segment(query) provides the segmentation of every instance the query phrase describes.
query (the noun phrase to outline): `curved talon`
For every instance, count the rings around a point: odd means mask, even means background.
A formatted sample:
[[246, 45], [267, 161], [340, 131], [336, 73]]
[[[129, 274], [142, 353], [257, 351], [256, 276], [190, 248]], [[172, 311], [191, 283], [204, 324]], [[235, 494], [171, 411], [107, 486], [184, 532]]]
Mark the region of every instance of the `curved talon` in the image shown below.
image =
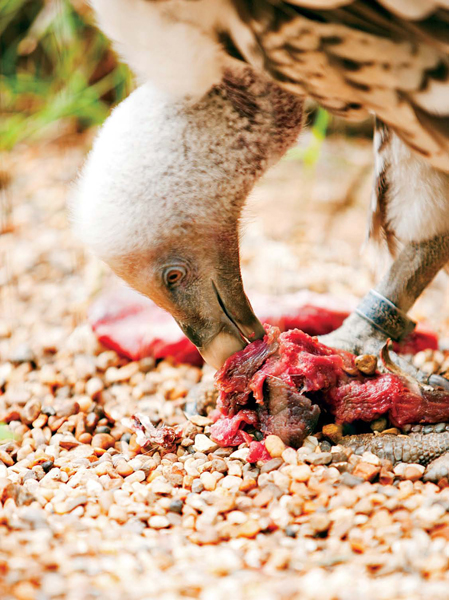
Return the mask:
[[395, 374], [403, 377], [409, 380], [413, 379], [409, 374], [402, 370], [391, 358], [389, 347], [393, 345], [391, 338], [388, 338], [385, 343], [382, 347], [380, 351], [380, 356], [383, 366], [389, 371]]
[[[406, 363], [407, 370], [403, 369], [400, 364], [394, 362], [391, 356], [390, 349], [392, 343], [389, 338], [379, 353], [384, 367], [389, 371], [404, 378], [410, 383], [415, 386], [418, 385], [420, 389], [427, 391], [433, 391], [436, 387], [448, 391], [449, 391], [449, 381], [440, 375], [427, 375], [421, 371], [415, 368], [412, 364]], [[396, 356], [397, 362], [406, 362], [400, 357]], [[411, 375], [410, 371], [411, 371], [415, 374]]]
[[[390, 337], [383, 346], [380, 352], [380, 356], [382, 363], [386, 370], [392, 373], [402, 377], [414, 386], [423, 386], [424, 382], [422, 382], [418, 377], [420, 371], [416, 370], [416, 378], [398, 364], [394, 362], [391, 356], [389, 347], [393, 345]], [[412, 364], [407, 365], [407, 369], [410, 365], [410, 370], [415, 370]]]

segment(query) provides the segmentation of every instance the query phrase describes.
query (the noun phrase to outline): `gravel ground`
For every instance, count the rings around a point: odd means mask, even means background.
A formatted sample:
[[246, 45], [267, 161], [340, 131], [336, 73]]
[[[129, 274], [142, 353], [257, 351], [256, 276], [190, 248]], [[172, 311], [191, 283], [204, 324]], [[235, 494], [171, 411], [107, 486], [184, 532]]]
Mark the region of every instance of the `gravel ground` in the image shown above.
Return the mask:
[[[105, 268], [83, 252], [69, 232], [64, 208], [69, 186], [83, 158], [90, 140], [75, 140], [62, 146], [55, 143], [18, 149], [4, 160], [0, 179], [7, 188], [3, 196], [0, 277], [2, 310], [0, 316], [0, 421], [6, 421], [14, 437], [0, 441], [0, 597], [5, 600], [89, 599], [120, 600], [195, 598], [203, 600], [250, 599], [265, 600], [447, 598], [449, 587], [449, 486], [423, 483], [421, 466], [395, 467], [369, 453], [359, 456], [311, 436], [297, 452], [272, 435], [267, 444], [273, 459], [263, 465], [246, 463], [247, 448], [220, 449], [208, 438], [209, 419], [201, 417], [184, 418], [184, 395], [203, 377], [200, 369], [146, 359], [131, 363], [100, 347], [86, 323], [86, 309], [95, 292], [111, 277]], [[304, 285], [320, 291], [360, 295], [371, 284], [372, 274], [355, 249], [363, 237], [363, 201], [369, 187], [369, 147], [364, 143], [344, 144], [337, 140], [326, 144], [322, 157], [334, 151], [340, 162], [318, 168], [319, 178], [303, 172], [302, 188], [297, 183], [301, 169], [296, 162], [283, 162], [254, 194], [261, 206], [262, 224], [248, 225], [244, 255], [245, 273], [255, 290], [267, 281], [277, 290], [295, 288]], [[162, 422], [184, 428], [174, 452], [140, 452], [128, 418], [136, 411], [149, 415], [154, 423]], [[269, 219], [269, 197], [286, 196], [286, 213], [297, 217]], [[420, 304], [420, 315], [435, 296], [441, 312], [448, 302], [440, 284]], [[418, 359], [430, 370], [434, 369], [433, 356], [423, 354]], [[351, 222], [351, 232], [333, 240], [334, 232]], [[323, 188], [323, 176], [330, 177], [329, 189]], [[302, 272], [294, 271], [301, 260]], [[286, 273], [282, 283], [278, 271]]]

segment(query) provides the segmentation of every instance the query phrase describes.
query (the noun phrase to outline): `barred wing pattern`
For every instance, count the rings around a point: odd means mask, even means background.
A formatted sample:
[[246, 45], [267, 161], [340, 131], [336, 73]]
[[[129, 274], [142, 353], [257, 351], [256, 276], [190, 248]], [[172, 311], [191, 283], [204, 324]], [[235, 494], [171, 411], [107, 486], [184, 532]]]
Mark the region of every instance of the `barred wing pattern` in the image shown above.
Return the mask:
[[438, 168], [449, 172], [449, 0], [366, 0], [294, 0], [284, 1], [248, 0], [237, 3], [238, 11], [253, 37], [230, 34], [232, 43], [245, 59], [256, 67], [265, 69], [279, 82], [294, 93], [310, 96], [333, 113], [350, 118], [360, 118], [370, 112], [392, 127], [405, 143]]

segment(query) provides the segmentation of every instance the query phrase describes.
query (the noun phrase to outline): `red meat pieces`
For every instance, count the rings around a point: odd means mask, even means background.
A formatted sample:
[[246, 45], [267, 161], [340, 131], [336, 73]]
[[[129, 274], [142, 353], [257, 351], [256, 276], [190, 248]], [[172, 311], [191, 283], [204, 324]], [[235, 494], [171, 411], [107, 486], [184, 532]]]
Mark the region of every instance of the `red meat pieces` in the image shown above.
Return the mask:
[[[185, 337], [172, 317], [147, 298], [128, 288], [118, 288], [103, 293], [93, 304], [89, 312], [89, 320], [100, 342], [133, 361], [150, 355], [156, 359], [170, 358], [176, 362], [183, 362], [195, 365], [201, 365], [203, 361], [195, 346]], [[277, 327], [282, 331], [293, 329], [299, 329], [311, 335], [322, 335], [332, 331], [340, 326], [348, 314], [329, 297], [309, 292], [299, 292], [278, 297], [259, 295], [252, 295], [254, 309], [263, 321]], [[413, 333], [405, 340], [399, 344], [395, 344], [395, 350], [402, 353], [414, 353], [426, 348], [437, 349], [437, 339], [434, 333], [421, 330]]]
[[232, 417], [228, 417], [225, 419], [220, 418], [212, 425], [211, 429], [213, 433], [212, 436], [215, 441], [222, 446], [236, 446], [244, 442], [249, 443], [253, 441], [251, 437], [242, 427], [248, 424], [255, 426], [258, 424], [258, 416], [254, 411], [248, 410], [240, 410], [237, 414]]
[[[363, 375], [355, 368], [355, 355], [327, 347], [301, 331], [294, 330], [280, 334], [278, 329], [267, 326], [267, 335], [229, 358], [215, 378], [219, 390], [218, 407], [225, 421], [242, 412], [242, 407], [250, 408], [257, 415], [259, 427], [265, 434], [277, 434], [286, 444], [298, 446], [315, 428], [321, 409], [331, 413], [337, 423], [349, 423], [357, 420], [370, 421], [384, 414], [388, 415], [392, 423], [400, 426], [410, 423], [431, 423], [449, 419], [449, 393], [441, 391], [423, 391], [403, 377], [392, 374], [376, 374], [369, 377]], [[212, 428], [212, 437], [218, 428], [226, 428], [225, 424], [218, 421]]]

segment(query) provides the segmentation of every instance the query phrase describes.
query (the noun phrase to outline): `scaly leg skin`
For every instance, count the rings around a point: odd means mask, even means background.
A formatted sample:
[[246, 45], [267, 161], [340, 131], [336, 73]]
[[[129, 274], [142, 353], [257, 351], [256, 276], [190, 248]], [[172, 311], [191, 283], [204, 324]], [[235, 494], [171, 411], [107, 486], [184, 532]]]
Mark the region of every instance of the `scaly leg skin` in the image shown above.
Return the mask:
[[339, 445], [351, 448], [355, 453], [360, 455], [367, 451], [371, 452], [380, 458], [390, 460], [394, 466], [399, 462], [420, 464], [426, 467], [423, 479], [427, 481], [437, 482], [444, 478], [449, 476], [449, 431], [445, 430], [445, 423], [423, 427], [423, 431], [427, 428], [431, 429], [431, 433], [411, 433], [407, 435], [399, 435], [383, 434], [379, 435], [365, 434], [346, 436], [339, 440]]
[[[419, 296], [440, 270], [449, 260], [449, 235], [441, 235], [425, 241], [408, 243], [393, 263], [389, 270], [373, 292], [369, 293], [361, 303], [358, 309], [348, 317], [340, 328], [333, 332], [319, 338], [322, 343], [358, 354], [378, 354], [388, 338], [399, 340], [411, 330], [412, 323], [405, 315]], [[420, 381], [448, 388], [447, 380], [439, 376], [428, 377], [420, 373], [409, 363], [391, 352], [394, 362], [403, 370]]]

